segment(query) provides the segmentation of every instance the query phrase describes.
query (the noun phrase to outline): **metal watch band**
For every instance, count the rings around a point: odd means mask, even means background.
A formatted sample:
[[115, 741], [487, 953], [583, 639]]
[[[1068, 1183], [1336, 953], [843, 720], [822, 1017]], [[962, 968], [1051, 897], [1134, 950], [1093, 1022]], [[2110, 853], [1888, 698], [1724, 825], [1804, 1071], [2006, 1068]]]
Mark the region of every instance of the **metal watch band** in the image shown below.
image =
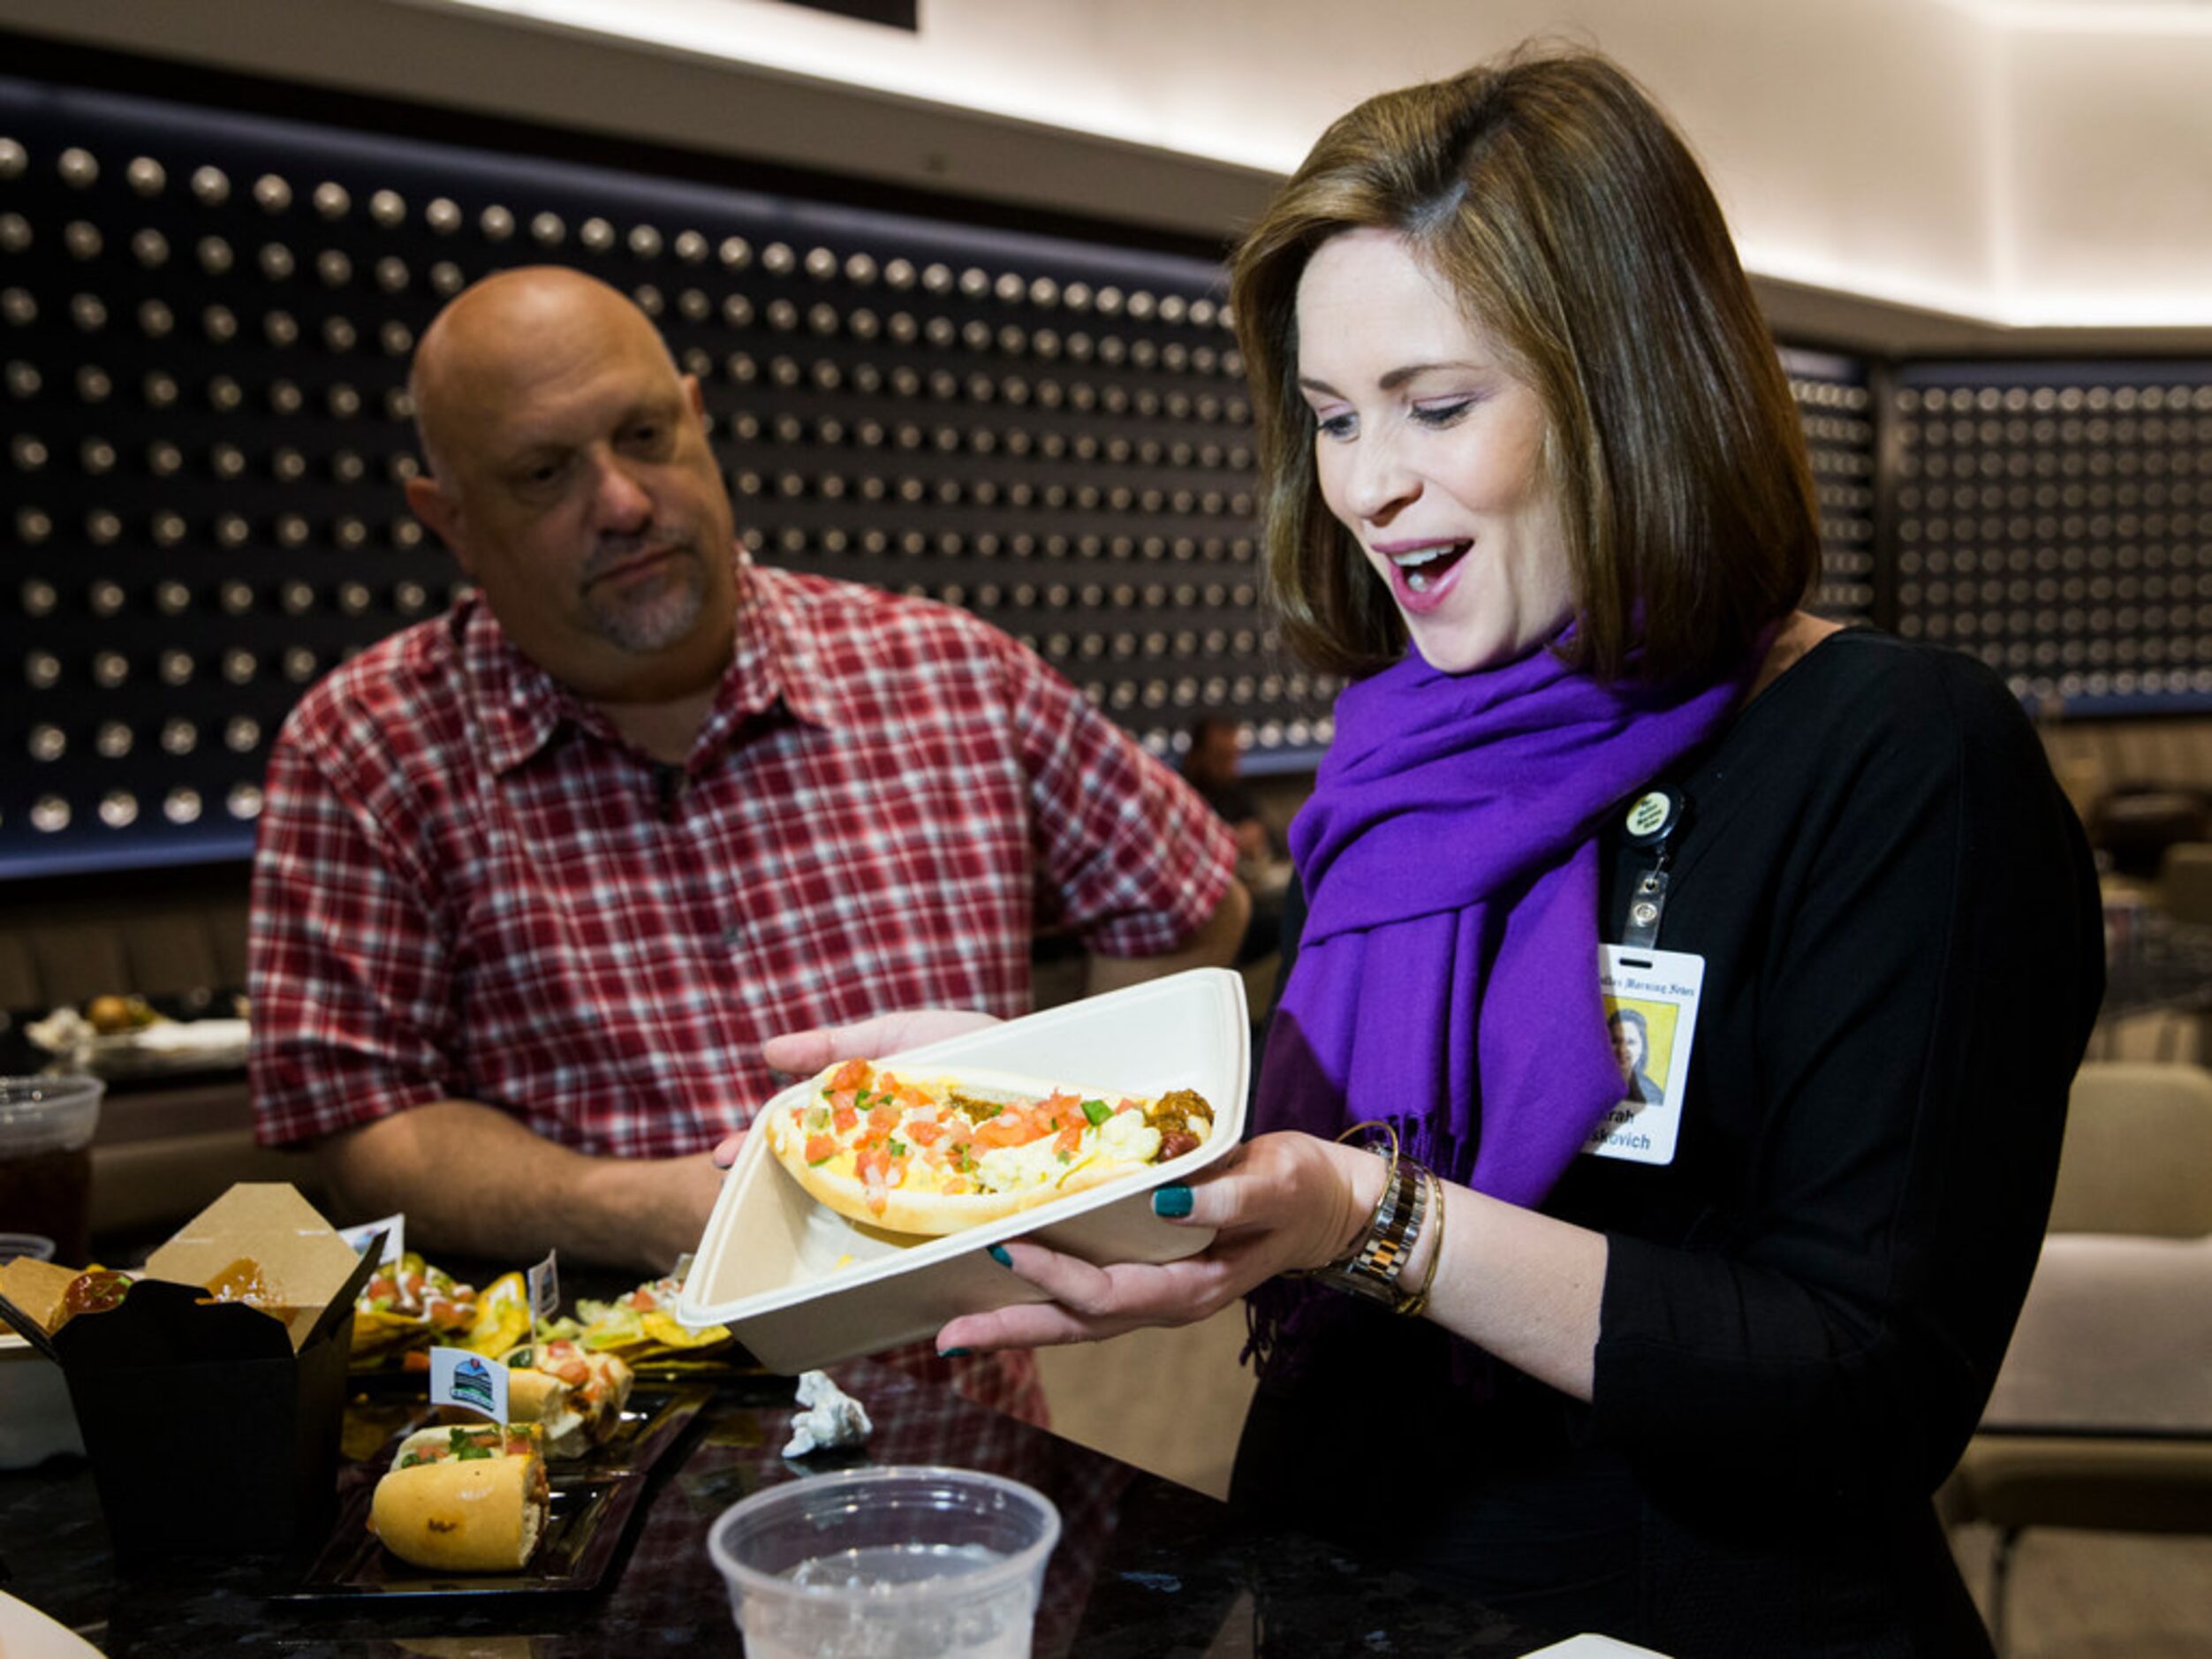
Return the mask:
[[1359, 1248], [1350, 1256], [1317, 1271], [1314, 1276], [1332, 1287], [1394, 1307], [1400, 1301], [1396, 1281], [1422, 1228], [1428, 1202], [1428, 1184], [1410, 1160], [1394, 1160], [1391, 1176], [1382, 1201]]

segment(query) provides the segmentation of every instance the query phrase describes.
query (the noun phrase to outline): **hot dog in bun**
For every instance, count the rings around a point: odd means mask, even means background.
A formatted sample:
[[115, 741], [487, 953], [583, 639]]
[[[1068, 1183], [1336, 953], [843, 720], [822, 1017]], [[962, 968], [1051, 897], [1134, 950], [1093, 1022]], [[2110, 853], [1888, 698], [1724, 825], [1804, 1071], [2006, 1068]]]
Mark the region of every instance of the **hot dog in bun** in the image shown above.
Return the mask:
[[610, 1437], [617, 1427], [634, 1380], [631, 1367], [616, 1355], [591, 1352], [572, 1339], [541, 1339], [512, 1350], [502, 1358], [509, 1368], [509, 1411], [515, 1420], [538, 1423], [543, 1430], [549, 1457], [574, 1458]]
[[939, 1235], [997, 1219], [1161, 1165], [1204, 1144], [1213, 1133], [1213, 1110], [1189, 1089], [1150, 1098], [1076, 1088], [982, 1072], [957, 1076], [896, 1072], [855, 1059], [824, 1071], [806, 1091], [770, 1110], [766, 1126], [776, 1157], [808, 1193], [843, 1216], [894, 1231]]
[[453, 1572], [511, 1572], [526, 1564], [544, 1528], [549, 1495], [539, 1432], [534, 1425], [486, 1425], [428, 1428], [404, 1439], [372, 1495], [369, 1528], [394, 1555], [419, 1567]]

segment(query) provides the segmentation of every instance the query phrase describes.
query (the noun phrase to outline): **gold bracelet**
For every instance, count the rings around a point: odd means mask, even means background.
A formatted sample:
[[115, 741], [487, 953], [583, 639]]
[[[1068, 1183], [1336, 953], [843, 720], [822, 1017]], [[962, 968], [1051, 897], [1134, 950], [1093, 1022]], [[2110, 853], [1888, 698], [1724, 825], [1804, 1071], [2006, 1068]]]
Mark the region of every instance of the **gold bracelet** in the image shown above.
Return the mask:
[[1351, 1250], [1320, 1267], [1296, 1270], [1300, 1276], [1342, 1269], [1356, 1259], [1365, 1241], [1375, 1234], [1395, 1191], [1395, 1178], [1401, 1152], [1396, 1129], [1385, 1120], [1366, 1120], [1343, 1131], [1335, 1140], [1340, 1145], [1364, 1131], [1381, 1130], [1388, 1139], [1387, 1155], [1370, 1145], [1363, 1148], [1385, 1157], [1386, 1170], [1382, 1189], [1367, 1218], [1355, 1234]]
[[1407, 1317], [1420, 1317], [1426, 1311], [1442, 1259], [1444, 1242], [1445, 1196], [1443, 1183], [1434, 1172], [1424, 1169], [1422, 1172], [1428, 1182], [1429, 1201], [1428, 1210], [1435, 1219], [1435, 1250], [1419, 1288], [1393, 1306], [1392, 1312]]

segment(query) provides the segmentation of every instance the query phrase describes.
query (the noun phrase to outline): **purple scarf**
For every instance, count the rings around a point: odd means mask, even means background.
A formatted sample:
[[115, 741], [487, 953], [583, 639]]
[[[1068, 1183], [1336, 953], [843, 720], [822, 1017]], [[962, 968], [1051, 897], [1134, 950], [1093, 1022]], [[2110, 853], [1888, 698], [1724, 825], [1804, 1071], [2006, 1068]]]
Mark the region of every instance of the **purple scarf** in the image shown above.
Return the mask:
[[[1747, 682], [1734, 678], [1687, 693], [1601, 685], [1543, 648], [1504, 667], [1457, 676], [1440, 672], [1414, 655], [1345, 691], [1337, 704], [1335, 741], [1290, 832], [1292, 853], [1311, 904], [1292, 974], [1269, 1027], [1254, 1131], [1295, 1129], [1329, 1138], [1365, 1118], [1390, 1121], [1405, 1151], [1448, 1178], [1521, 1206], [1540, 1203], [1623, 1089], [1600, 1002], [1597, 830], [1607, 813], [1723, 727]], [[1272, 1335], [1308, 1288], [1293, 1280], [1265, 1287], [1254, 1334]]]

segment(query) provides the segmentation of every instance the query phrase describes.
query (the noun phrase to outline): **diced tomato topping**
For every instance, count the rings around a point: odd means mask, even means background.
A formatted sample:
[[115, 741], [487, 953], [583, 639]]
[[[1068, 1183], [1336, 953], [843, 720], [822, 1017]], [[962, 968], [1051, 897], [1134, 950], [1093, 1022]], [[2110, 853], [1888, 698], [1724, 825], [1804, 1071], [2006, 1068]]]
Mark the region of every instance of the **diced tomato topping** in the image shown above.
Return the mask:
[[860, 1059], [852, 1059], [845, 1063], [830, 1078], [829, 1086], [831, 1090], [853, 1090], [867, 1087], [873, 1077], [873, 1070], [868, 1062]]
[[[838, 1148], [838, 1143], [835, 1137], [827, 1135], [814, 1135], [808, 1137], [805, 1144], [804, 1155], [807, 1164], [824, 1163], [835, 1155]], [[652, 1306], [649, 1299], [642, 1304], [633, 1302], [642, 1310]]]
[[1056, 1140], [1056, 1150], [1064, 1154], [1072, 1154], [1079, 1150], [1085, 1125], [1079, 1118], [1064, 1127]]
[[1040, 1141], [1053, 1132], [1053, 1123], [1041, 1106], [1010, 1106], [975, 1131], [975, 1139], [986, 1146], [1027, 1146], [1033, 1141]]
[[852, 1106], [848, 1104], [836, 1108], [832, 1115], [833, 1126], [840, 1134], [850, 1133], [858, 1121], [858, 1113]]
[[905, 1106], [920, 1108], [928, 1107], [933, 1103], [927, 1093], [919, 1086], [909, 1084], [902, 1084], [896, 1089], [896, 1098]]
[[897, 1104], [885, 1104], [872, 1108], [867, 1114], [867, 1124], [872, 1133], [886, 1134], [898, 1126], [902, 1116], [901, 1109]]
[[890, 1155], [886, 1146], [879, 1143], [861, 1148], [856, 1155], [855, 1172], [864, 1183], [871, 1183], [884, 1175], [890, 1163]]
[[908, 1138], [924, 1148], [931, 1147], [945, 1132], [945, 1127], [940, 1121], [925, 1117], [916, 1117], [908, 1122], [905, 1132]]
[[963, 1178], [955, 1177], [948, 1179], [944, 1184], [942, 1190], [948, 1195], [956, 1195], [965, 1193], [970, 1190], [968, 1182]]
[[658, 1305], [651, 1288], [640, 1288], [623, 1299], [624, 1304], [637, 1312], [653, 1311]]
[[1124, 1098], [1115, 1109], [1117, 1115], [1122, 1112], [1142, 1110], [1142, 1103], [1139, 1101]]

